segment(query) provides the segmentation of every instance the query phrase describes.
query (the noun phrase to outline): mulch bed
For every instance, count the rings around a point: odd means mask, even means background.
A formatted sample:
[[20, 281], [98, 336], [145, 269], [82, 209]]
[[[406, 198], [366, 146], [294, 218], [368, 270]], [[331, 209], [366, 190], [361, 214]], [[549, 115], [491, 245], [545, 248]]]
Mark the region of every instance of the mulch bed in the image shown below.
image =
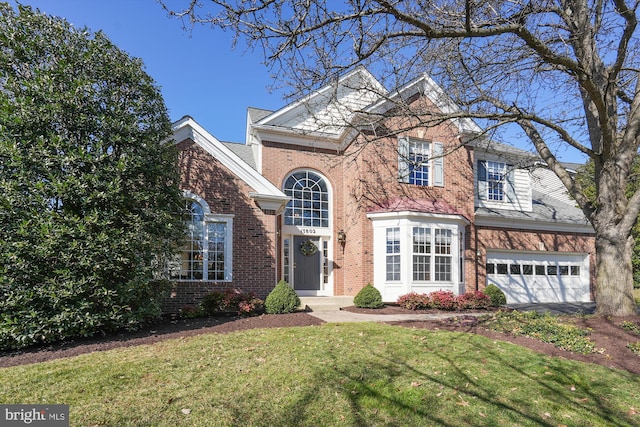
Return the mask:
[[[293, 314], [270, 315], [248, 318], [240, 318], [232, 316], [171, 321], [147, 327], [135, 332], [123, 332], [101, 337], [77, 340], [36, 348], [13, 352], [0, 352], [0, 367], [6, 367], [36, 363], [93, 352], [154, 343], [165, 340], [210, 333], [227, 333], [255, 328], [267, 328], [321, 325], [323, 321], [303, 312], [291, 313]], [[634, 335], [619, 327], [623, 321], [630, 321], [640, 325], [640, 318], [636, 317], [605, 318], [597, 316], [577, 317], [566, 317], [580, 327], [591, 329], [591, 338], [600, 352], [587, 355], [576, 354], [559, 349], [552, 345], [525, 337], [517, 337], [507, 334], [490, 331], [473, 322], [465, 322], [464, 313], [460, 313], [459, 321], [443, 321], [439, 320], [388, 322], [387, 323], [404, 327], [465, 332], [479, 334], [493, 339], [511, 342], [547, 355], [582, 361], [625, 370], [635, 374], [640, 374], [640, 358], [626, 347], [627, 343], [640, 341], [640, 337]], [[396, 306], [386, 306], [382, 309], [370, 310], [347, 306], [344, 310], [380, 315], [437, 312], [436, 310], [424, 311], [408, 311]]]

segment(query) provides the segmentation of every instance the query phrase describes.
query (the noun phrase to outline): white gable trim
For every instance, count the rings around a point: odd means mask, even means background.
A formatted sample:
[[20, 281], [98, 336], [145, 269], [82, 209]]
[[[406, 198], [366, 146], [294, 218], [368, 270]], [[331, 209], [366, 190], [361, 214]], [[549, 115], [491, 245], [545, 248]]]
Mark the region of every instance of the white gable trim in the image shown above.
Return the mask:
[[319, 98], [331, 90], [333, 90], [344, 82], [359, 74], [363, 79], [371, 84], [373, 89], [382, 93], [386, 93], [386, 90], [368, 70], [361, 66], [359, 66], [352, 71], [339, 78], [337, 83], [329, 84], [310, 94], [304, 97], [300, 100], [292, 103], [278, 110], [257, 122], [259, 124], [268, 124], [298, 108], [307, 104], [315, 98]]
[[[393, 107], [394, 99], [403, 98], [408, 98], [417, 93], [423, 94], [445, 114], [452, 114], [461, 113], [462, 111], [435, 81], [424, 72], [422, 75], [398, 89], [385, 98], [367, 108], [367, 112], [378, 112], [382, 113], [386, 110]], [[462, 117], [460, 118], [452, 118], [450, 119], [457, 127], [461, 135], [477, 135], [482, 133], [482, 129], [471, 119]]]
[[290, 199], [286, 195], [229, 149], [224, 145], [189, 116], [185, 116], [173, 125], [173, 139], [178, 142], [188, 139], [192, 140], [219, 161], [233, 173], [256, 191], [249, 194], [258, 204], [262, 209], [278, 211], [283, 208]]

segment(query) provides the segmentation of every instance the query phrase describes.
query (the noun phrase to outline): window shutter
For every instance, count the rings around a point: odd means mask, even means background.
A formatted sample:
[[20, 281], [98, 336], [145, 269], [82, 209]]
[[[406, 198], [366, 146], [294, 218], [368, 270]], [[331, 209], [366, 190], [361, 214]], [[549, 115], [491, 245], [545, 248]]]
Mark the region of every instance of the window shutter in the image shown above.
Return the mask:
[[479, 200], [487, 200], [487, 180], [486, 161], [480, 159], [477, 163], [477, 178], [478, 196]]
[[506, 165], [507, 171], [505, 178], [506, 179], [505, 186], [505, 193], [506, 201], [512, 203], [516, 202], [515, 185], [515, 172], [514, 165]]
[[443, 157], [444, 153], [443, 144], [439, 142], [433, 142], [433, 182], [434, 186], [440, 187], [444, 187], [444, 159]]
[[410, 168], [409, 167], [409, 139], [405, 137], [399, 137], [398, 140], [398, 180], [401, 182], [408, 183], [409, 181]]

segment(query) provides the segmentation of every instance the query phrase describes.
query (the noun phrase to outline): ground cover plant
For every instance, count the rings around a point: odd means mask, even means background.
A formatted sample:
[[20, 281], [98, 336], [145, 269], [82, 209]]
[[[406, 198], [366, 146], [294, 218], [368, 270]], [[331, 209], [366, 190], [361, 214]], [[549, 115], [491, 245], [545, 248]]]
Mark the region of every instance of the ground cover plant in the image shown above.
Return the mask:
[[3, 387], [0, 391], [0, 403], [30, 401], [70, 404], [72, 425], [179, 425], [202, 426], [231, 425], [386, 425], [637, 425], [640, 420], [637, 404], [640, 397], [639, 376], [630, 373], [558, 358], [551, 358], [518, 346], [473, 334], [401, 328], [375, 323], [356, 323], [273, 329], [255, 329], [227, 334], [210, 334], [91, 354], [39, 364], [2, 369]]
[[498, 311], [482, 319], [482, 325], [493, 330], [518, 335], [528, 336], [554, 345], [564, 350], [585, 354], [596, 351], [595, 345], [589, 338], [590, 331], [564, 322], [559, 317], [547, 313], [541, 314], [534, 311]]

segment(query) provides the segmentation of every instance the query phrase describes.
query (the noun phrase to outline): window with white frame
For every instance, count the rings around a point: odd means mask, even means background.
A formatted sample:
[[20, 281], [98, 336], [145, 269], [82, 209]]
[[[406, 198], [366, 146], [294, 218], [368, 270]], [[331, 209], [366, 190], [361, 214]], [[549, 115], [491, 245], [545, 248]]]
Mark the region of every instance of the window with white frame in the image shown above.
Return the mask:
[[433, 142], [403, 137], [398, 138], [398, 170], [399, 180], [405, 183], [422, 186], [431, 186], [444, 187], [444, 177], [443, 144], [439, 142]]
[[435, 268], [434, 281], [451, 281], [452, 253], [452, 233], [450, 229], [435, 229], [435, 240], [434, 244], [435, 260], [434, 259]]
[[413, 281], [427, 281], [431, 280], [431, 229], [424, 227], [413, 227]]
[[478, 193], [479, 199], [497, 202], [505, 202], [512, 198], [510, 195], [513, 190], [513, 178], [512, 174], [513, 166], [507, 164], [503, 162], [486, 160], [478, 160]]
[[422, 186], [429, 186], [429, 159], [430, 155], [428, 142], [422, 141], [410, 140], [409, 145], [409, 183]]
[[187, 233], [184, 244], [179, 254], [169, 267], [169, 275], [171, 279], [178, 280], [231, 281], [232, 264], [232, 215], [211, 215], [203, 202], [191, 199], [184, 199], [186, 203], [184, 217]]
[[329, 195], [327, 183], [321, 176], [313, 171], [296, 171], [285, 180], [284, 189], [284, 193], [292, 199], [287, 205], [284, 216], [285, 225], [289, 225], [309, 227], [329, 227]]
[[386, 281], [400, 281], [401, 279], [400, 233], [400, 227], [386, 228]]

